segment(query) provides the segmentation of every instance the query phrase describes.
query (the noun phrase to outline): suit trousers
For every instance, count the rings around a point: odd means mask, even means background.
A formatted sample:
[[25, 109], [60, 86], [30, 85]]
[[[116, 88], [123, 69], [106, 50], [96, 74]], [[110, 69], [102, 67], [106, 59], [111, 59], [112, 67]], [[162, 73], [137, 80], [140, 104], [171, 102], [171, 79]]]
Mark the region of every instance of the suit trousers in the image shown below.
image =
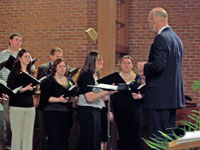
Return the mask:
[[32, 150], [33, 136], [34, 127], [35, 115], [35, 107], [26, 108], [20, 107], [10, 107], [10, 120], [12, 135], [11, 146], [11, 150]]
[[154, 133], [155, 135], [160, 136], [160, 133], [157, 131], [161, 131], [168, 134], [171, 134], [171, 132], [175, 126], [176, 114], [176, 109], [147, 109], [146, 112], [147, 122], [148, 136], [151, 137], [152, 137]]

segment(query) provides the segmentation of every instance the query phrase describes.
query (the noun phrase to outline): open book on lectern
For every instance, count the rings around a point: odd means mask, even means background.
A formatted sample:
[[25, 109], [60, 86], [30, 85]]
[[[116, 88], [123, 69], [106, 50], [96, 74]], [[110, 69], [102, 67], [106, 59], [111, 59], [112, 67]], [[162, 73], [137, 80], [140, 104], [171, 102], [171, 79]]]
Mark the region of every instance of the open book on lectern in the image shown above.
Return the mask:
[[14, 96], [16, 93], [17, 95], [17, 93], [22, 87], [23, 86], [18, 87], [13, 90], [12, 90], [8, 87], [5, 85], [1, 83], [0, 84], [0, 96], [2, 96], [2, 94], [6, 94], [10, 97]]

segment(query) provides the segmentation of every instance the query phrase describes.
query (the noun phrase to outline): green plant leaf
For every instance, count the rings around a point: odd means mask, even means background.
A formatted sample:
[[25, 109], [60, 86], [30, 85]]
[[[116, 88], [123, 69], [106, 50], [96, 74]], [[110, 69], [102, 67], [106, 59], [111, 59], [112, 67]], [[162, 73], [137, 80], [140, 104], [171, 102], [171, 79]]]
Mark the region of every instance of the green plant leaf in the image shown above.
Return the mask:
[[162, 136], [166, 137], [168, 140], [173, 141], [175, 139], [173, 139], [165, 133], [161, 131], [157, 131], [162, 134]]
[[[153, 135], [153, 136], [148, 139], [150, 140], [143, 139], [148, 146], [153, 149], [158, 150], [167, 150], [167, 146], [168, 142], [176, 139], [180, 137], [178, 136], [173, 130], [171, 135], [167, 135], [166, 133], [159, 131], [160, 135], [161, 134], [160, 136], [156, 135]], [[188, 119], [189, 117], [190, 121], [180, 121], [180, 122], [183, 126], [182, 128], [178, 128], [184, 132], [184, 134], [189, 131], [191, 131], [200, 130], [200, 110], [196, 111], [197, 110], [192, 110], [190, 115], [188, 115]], [[171, 137], [169, 136], [173, 136], [173, 138]], [[200, 83], [199, 84], [200, 86]]]
[[161, 145], [166, 145], [168, 143], [164, 138], [162, 139], [163, 138], [159, 139], [158, 139], [150, 137], [149, 139], [153, 142], [155, 142]]
[[200, 114], [200, 111], [195, 110], [192, 110], [190, 111], [198, 114]]
[[[149, 140], [146, 140], [145, 138], [145, 143], [150, 146], [150, 147], [158, 150], [162, 150], [161, 149], [166, 150], [166, 146], [167, 145], [163, 146], [157, 143], [153, 142]], [[159, 149], [158, 149], [158, 148], [159, 148]]]
[[151, 146], [153, 145], [149, 143], [149, 141], [143, 138], [142, 138], [147, 145], [151, 148], [158, 150], [161, 150], [157, 148], [153, 146]]
[[172, 129], [172, 134], [175, 138], [175, 139], [179, 138], [179, 137]]
[[186, 125], [189, 129], [190, 132], [192, 128], [194, 131], [195, 127], [194, 128], [195, 124], [192, 123], [187, 121], [182, 121], [185, 127]]

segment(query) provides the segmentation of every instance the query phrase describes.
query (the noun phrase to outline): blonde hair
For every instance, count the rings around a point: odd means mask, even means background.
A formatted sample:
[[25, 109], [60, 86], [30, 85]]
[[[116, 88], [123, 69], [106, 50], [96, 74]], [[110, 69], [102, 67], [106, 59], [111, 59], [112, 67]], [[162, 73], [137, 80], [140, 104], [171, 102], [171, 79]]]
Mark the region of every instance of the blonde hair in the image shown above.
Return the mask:
[[124, 59], [128, 59], [131, 60], [131, 61], [133, 65], [133, 61], [134, 62], [132, 57], [129, 55], [123, 55], [125, 56], [121, 57], [120, 61], [120, 65], [121, 63]]

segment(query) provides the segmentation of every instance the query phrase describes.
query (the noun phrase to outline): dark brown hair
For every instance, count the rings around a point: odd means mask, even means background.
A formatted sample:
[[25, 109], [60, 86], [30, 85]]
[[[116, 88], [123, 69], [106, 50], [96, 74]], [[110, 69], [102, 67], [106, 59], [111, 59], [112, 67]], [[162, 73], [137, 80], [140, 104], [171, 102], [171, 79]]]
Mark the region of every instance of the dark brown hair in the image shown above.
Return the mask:
[[[13, 65], [13, 69], [19, 74], [22, 70], [21, 69], [21, 64], [19, 58], [21, 58], [25, 53], [29, 53], [29, 54], [31, 53], [27, 50], [23, 49], [19, 51], [17, 55], [16, 59]], [[30, 62], [27, 66], [26, 69], [29, 74], [33, 75], [33, 71], [31, 70], [32, 64], [31, 59]]]
[[[14, 37], [17, 36], [22, 38], [22, 35], [18, 33], [14, 33], [9, 36], [9, 40], [13, 40]], [[10, 46], [10, 41], [9, 44]]]
[[55, 75], [56, 71], [56, 69], [57, 65], [58, 65], [62, 62], [64, 62], [66, 66], [66, 71], [65, 76], [67, 76], [68, 75], [67, 64], [63, 59], [56, 59], [53, 63], [52, 67], [51, 68], [52, 74]]
[[[96, 70], [96, 61], [99, 54], [100, 53], [96, 51], [92, 51], [88, 53], [86, 57], [84, 65], [81, 70], [80, 73], [80, 74], [77, 80], [79, 80], [80, 76], [86, 72], [88, 72], [94, 74]], [[97, 74], [98, 78], [100, 77], [100, 73], [98, 71]]]

